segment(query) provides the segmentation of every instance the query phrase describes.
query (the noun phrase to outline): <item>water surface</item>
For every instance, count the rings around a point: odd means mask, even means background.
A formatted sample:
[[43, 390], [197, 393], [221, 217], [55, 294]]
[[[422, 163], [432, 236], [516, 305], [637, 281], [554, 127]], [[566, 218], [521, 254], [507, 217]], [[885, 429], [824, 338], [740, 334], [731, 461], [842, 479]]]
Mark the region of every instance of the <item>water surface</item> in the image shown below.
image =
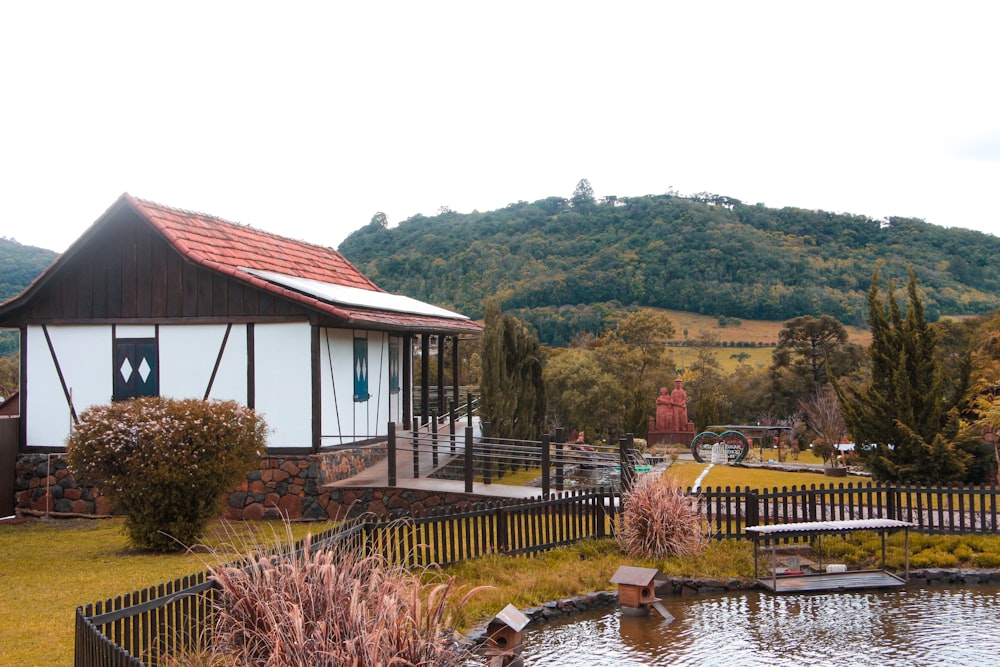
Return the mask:
[[716, 596], [668, 597], [663, 602], [675, 619], [667, 624], [657, 614], [646, 617], [621, 616], [615, 608], [576, 614], [554, 622], [530, 625], [526, 630], [523, 656], [525, 666], [597, 666], [666, 665], [677, 666], [728, 665], [781, 667], [788, 666], [959, 666], [1000, 665], [1000, 586], [976, 585], [920, 589], [777, 596], [753, 590]]

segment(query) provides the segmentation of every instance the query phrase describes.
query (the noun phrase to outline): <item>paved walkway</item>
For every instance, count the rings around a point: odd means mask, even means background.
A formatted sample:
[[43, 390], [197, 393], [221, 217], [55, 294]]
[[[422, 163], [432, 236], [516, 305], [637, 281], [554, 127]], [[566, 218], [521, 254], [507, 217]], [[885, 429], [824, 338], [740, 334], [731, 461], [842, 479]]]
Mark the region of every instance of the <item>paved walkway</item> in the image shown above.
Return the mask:
[[[450, 453], [447, 428], [443, 433], [439, 433], [440, 442], [438, 466], [433, 465], [432, 456], [425, 444], [419, 449], [419, 475], [415, 477], [413, 469], [413, 452], [408, 431], [397, 434], [397, 452], [396, 456], [397, 488], [403, 488], [465, 494], [465, 481], [431, 478], [432, 473], [458, 457]], [[388, 459], [384, 459], [355, 476], [324, 485], [324, 488], [365, 487], [386, 487], [388, 482]], [[537, 487], [506, 485], [508, 484], [474, 482], [472, 494], [505, 498], [535, 498], [541, 496], [541, 489]], [[460, 438], [457, 446], [460, 450], [464, 446]], [[455, 433], [462, 433], [462, 429], [457, 429]]]

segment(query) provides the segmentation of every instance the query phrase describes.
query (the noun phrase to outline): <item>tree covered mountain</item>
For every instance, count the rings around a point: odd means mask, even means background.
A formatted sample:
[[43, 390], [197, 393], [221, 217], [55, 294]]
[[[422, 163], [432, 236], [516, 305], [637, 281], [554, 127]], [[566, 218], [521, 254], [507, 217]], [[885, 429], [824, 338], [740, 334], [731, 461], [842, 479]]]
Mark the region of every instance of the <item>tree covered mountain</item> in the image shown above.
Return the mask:
[[[35, 279], [59, 254], [52, 251], [31, 246], [25, 246], [12, 239], [0, 237], [0, 303], [17, 295]], [[17, 337], [15, 332], [7, 331], [0, 331], [0, 358], [17, 353]], [[1, 390], [0, 395], [5, 395]]]
[[446, 210], [433, 217], [417, 215], [390, 229], [382, 215], [347, 237], [338, 250], [383, 288], [481, 317], [485, 299], [496, 294], [504, 311], [516, 313], [534, 325], [544, 343], [563, 344], [583, 331], [599, 333], [614, 313], [631, 306], [659, 307], [732, 318], [783, 320], [802, 315], [830, 315], [847, 324], [864, 324], [866, 292], [875, 268], [902, 286], [909, 265], [916, 273], [931, 321], [943, 314], [981, 314], [1000, 308], [1000, 238], [976, 231], [941, 227], [908, 217], [876, 220], [863, 216], [790, 208], [775, 209], [710, 194], [687, 197], [665, 194], [595, 201], [577, 191], [572, 201], [558, 197], [512, 204], [496, 211], [461, 214]]
[[26, 287], [46, 268], [54, 261], [58, 254], [52, 251], [31, 246], [25, 246], [12, 239], [0, 237], [0, 299], [0, 303], [18, 294]]

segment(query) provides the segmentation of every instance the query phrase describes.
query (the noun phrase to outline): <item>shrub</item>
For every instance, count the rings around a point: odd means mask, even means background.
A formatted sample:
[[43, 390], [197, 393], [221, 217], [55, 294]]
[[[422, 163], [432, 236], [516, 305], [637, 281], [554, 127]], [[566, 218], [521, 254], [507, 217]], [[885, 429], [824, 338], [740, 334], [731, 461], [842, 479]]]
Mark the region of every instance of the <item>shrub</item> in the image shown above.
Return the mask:
[[708, 538], [703, 530], [698, 497], [684, 495], [672, 480], [659, 481], [655, 475], [642, 475], [636, 482], [633, 488], [623, 496], [623, 525], [618, 534], [618, 542], [624, 552], [635, 557], [663, 558], [669, 556], [690, 556], [701, 552]]
[[254, 466], [264, 445], [267, 428], [263, 420], [251, 410], [231, 401], [176, 400], [148, 397], [93, 407], [83, 412], [67, 444], [69, 464], [79, 475], [98, 485], [126, 518], [126, 533], [134, 546], [160, 551], [177, 551], [192, 543], [203, 532], [208, 520], [219, 514], [221, 494], [235, 487]]
[[[448, 577], [424, 584], [419, 575], [386, 563], [377, 555], [364, 555], [361, 547], [344, 544], [313, 549], [308, 537], [302, 550], [288, 558], [259, 557], [247, 567], [215, 567], [212, 572], [221, 589], [210, 664], [280, 667], [305, 665], [373, 667], [379, 665], [419, 665], [454, 666], [469, 664], [470, 651], [455, 641], [448, 612], [453, 605], [454, 577]], [[464, 605], [480, 588], [469, 591], [457, 604]]]
[[1000, 567], [1000, 554], [996, 553], [983, 552], [973, 554], [971, 558], [971, 563], [974, 567], [985, 568], [996, 568]]

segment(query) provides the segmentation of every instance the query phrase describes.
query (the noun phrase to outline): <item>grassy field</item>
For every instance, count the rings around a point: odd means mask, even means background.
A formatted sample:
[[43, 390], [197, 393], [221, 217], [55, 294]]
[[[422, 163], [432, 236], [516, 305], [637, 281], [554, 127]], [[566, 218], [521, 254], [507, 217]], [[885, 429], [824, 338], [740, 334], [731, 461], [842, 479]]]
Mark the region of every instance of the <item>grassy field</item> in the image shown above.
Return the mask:
[[[785, 321], [751, 320], [741, 320], [739, 325], [720, 326], [718, 317], [674, 310], [663, 310], [670, 318], [676, 330], [675, 340], [695, 340], [703, 333], [711, 335], [722, 341], [738, 341], [758, 344], [777, 345], [778, 335]], [[866, 346], [870, 343], [871, 338], [870, 331], [851, 326], [846, 326], [851, 341]], [[683, 336], [686, 329], [687, 337]]]
[[[830, 478], [818, 473], [810, 472], [786, 472], [770, 470], [762, 468], [747, 468], [722, 465], [712, 466], [701, 480], [701, 487], [747, 487], [759, 489], [766, 489], [796, 486], [804, 486], [837, 483], [852, 483], [856, 485], [870, 481], [870, 477], [853, 475], [841, 478]], [[664, 473], [664, 477], [674, 486], [686, 489], [692, 486], [701, 474], [708, 468], [709, 464], [681, 460], [676, 462]]]
[[[694, 341], [703, 335], [709, 335], [721, 342], [737, 342], [769, 346], [765, 347], [738, 347], [724, 346], [710, 347], [725, 373], [732, 373], [741, 363], [756, 368], [765, 368], [771, 364], [773, 348], [785, 321], [741, 320], [739, 325], [720, 326], [718, 317], [673, 310], [664, 310], [673, 323], [676, 331], [674, 341]], [[697, 350], [692, 347], [674, 347], [670, 349], [674, 355], [678, 368], [685, 368], [696, 358]], [[870, 343], [871, 337], [870, 331], [851, 326], [846, 326], [851, 342], [866, 346]], [[749, 358], [737, 359], [732, 357], [746, 353]]]

